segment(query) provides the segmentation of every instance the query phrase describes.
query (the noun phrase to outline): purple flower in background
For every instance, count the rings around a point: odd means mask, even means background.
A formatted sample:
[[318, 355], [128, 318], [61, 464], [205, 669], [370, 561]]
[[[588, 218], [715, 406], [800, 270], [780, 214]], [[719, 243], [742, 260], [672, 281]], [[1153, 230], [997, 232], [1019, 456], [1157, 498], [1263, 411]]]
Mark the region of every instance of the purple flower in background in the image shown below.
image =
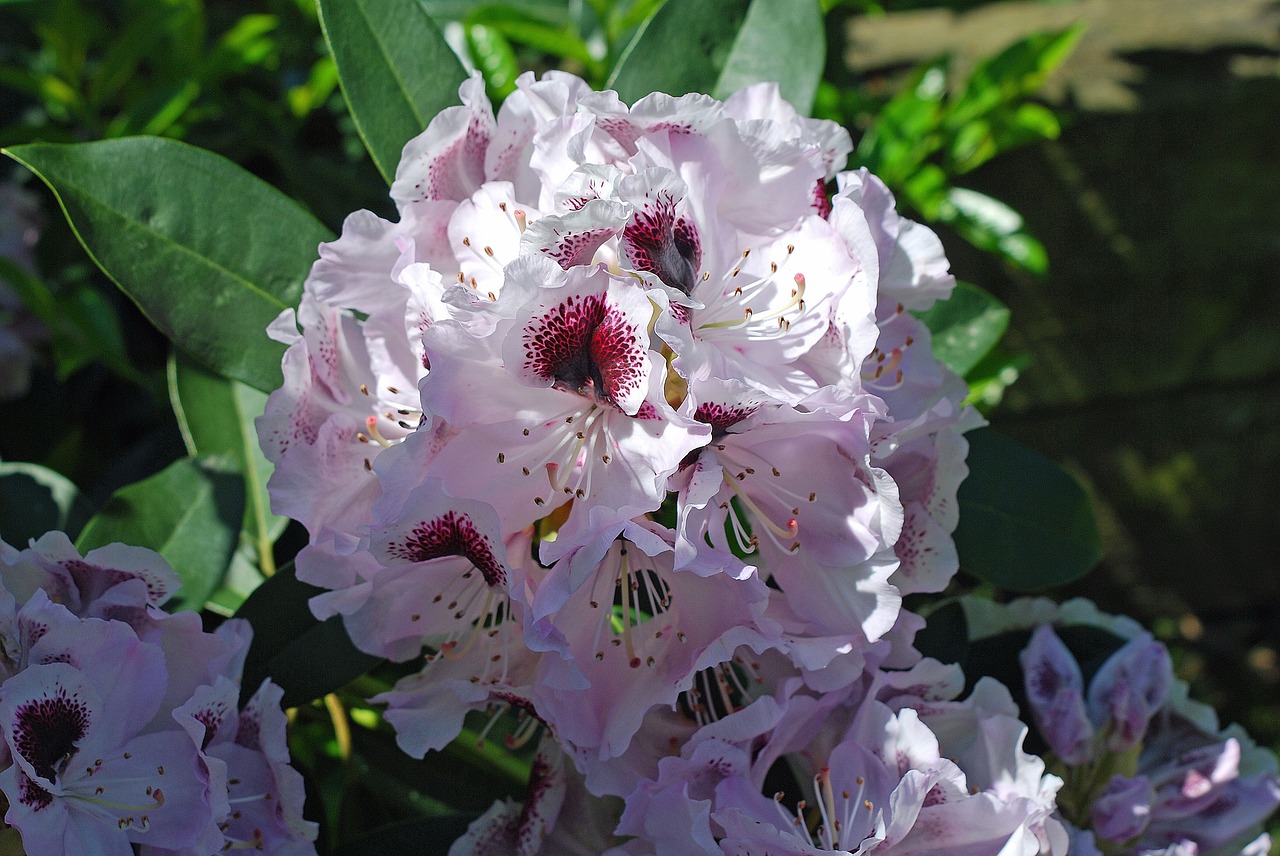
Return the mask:
[[[1108, 853], [1142, 854], [1162, 852], [1230, 854], [1264, 852], [1270, 840], [1259, 827], [1280, 803], [1280, 782], [1275, 755], [1254, 745], [1238, 727], [1220, 729], [1212, 710], [1188, 699], [1186, 685], [1174, 678], [1168, 651], [1133, 622], [1100, 614], [1086, 601], [1072, 601], [1060, 607], [1043, 600], [1021, 600], [1002, 607], [969, 599], [965, 603], [972, 634], [983, 637], [1028, 626], [1036, 627], [1020, 656], [1031, 716], [1053, 753], [1049, 767], [1066, 781], [1059, 798], [1059, 810], [1073, 828], [1073, 851], [1086, 853], [1096, 846]], [[1075, 657], [1057, 634], [1076, 625], [1102, 627], [1126, 640], [1100, 664], [1086, 685]]]

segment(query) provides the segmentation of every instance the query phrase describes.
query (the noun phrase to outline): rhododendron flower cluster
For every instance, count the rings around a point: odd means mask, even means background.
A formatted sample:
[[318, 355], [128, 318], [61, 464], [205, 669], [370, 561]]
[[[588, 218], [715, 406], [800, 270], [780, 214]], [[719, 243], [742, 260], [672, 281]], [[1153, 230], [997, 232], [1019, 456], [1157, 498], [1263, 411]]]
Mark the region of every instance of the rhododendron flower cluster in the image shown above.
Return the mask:
[[494, 804], [450, 853], [773, 854], [1066, 853], [1071, 828], [1055, 813], [1062, 780], [1022, 747], [1027, 731], [1007, 690], [987, 679], [962, 700], [963, 674], [915, 650], [922, 618], [902, 608], [904, 595], [943, 591], [956, 571], [956, 489], [966, 474], [964, 432], [982, 421], [962, 404], [966, 387], [933, 356], [928, 329], [912, 314], [947, 296], [955, 285], [936, 235], [899, 215], [887, 187], [865, 170], [843, 171], [851, 140], [837, 124], [802, 118], [766, 83], [728, 97], [649, 95], [630, 106], [568, 74], [524, 75], [495, 116], [479, 77], [405, 149], [391, 190], [399, 222], [357, 211], [313, 267], [298, 310], [285, 310], [269, 331], [286, 346], [283, 387], [272, 395], [257, 429], [271, 462], [273, 510], [304, 522], [311, 538], [296, 560], [299, 578], [328, 590], [311, 601], [317, 617], [340, 616], [360, 649], [417, 668], [378, 697], [404, 751], [419, 757], [456, 739], [469, 712], [519, 713], [516, 743], [543, 732], [527, 802]]
[[21, 551], [0, 541], [0, 735], [0, 788], [8, 805], [4, 821], [20, 833], [25, 853], [134, 854], [211, 854], [239, 848], [295, 856], [314, 852], [315, 824], [302, 820], [303, 779], [289, 764], [280, 688], [265, 680], [242, 708], [240, 677], [252, 631], [246, 622], [231, 619], [209, 634], [195, 612], [166, 613], [160, 608], [180, 585], [177, 575], [161, 556], [145, 549], [112, 543], [81, 556], [62, 532], [50, 532]]

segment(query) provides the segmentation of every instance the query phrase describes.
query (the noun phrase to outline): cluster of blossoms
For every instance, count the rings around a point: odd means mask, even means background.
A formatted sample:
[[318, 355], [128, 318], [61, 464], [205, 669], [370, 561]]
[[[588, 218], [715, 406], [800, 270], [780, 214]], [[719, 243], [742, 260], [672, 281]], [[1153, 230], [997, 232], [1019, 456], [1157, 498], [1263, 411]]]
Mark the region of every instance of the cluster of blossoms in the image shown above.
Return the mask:
[[935, 234], [897, 214], [888, 188], [866, 171], [842, 171], [851, 141], [836, 124], [802, 118], [767, 84], [728, 97], [651, 95], [630, 106], [568, 74], [525, 75], [495, 117], [478, 78], [405, 149], [392, 189], [399, 222], [358, 211], [312, 269], [299, 309], [284, 312], [269, 331], [288, 346], [281, 387], [257, 424], [273, 473], [273, 509], [305, 523], [311, 541], [297, 558], [298, 577], [329, 590], [311, 602], [318, 617], [338, 615], [363, 651], [422, 666], [378, 698], [403, 750], [418, 758], [456, 738], [468, 713], [514, 711], [525, 719], [514, 740], [544, 731], [527, 802], [496, 804], [450, 852], [633, 854], [1065, 854], [1072, 828], [1055, 814], [1061, 779], [1021, 747], [1027, 731], [1005, 687], [985, 679], [964, 699], [960, 669], [921, 656], [912, 642], [924, 620], [901, 606], [904, 595], [942, 591], [957, 570], [955, 490], [966, 474], [964, 432], [981, 421], [962, 405], [965, 385], [933, 358], [928, 331], [912, 314], [947, 296], [955, 284]]
[[8, 805], [4, 822], [21, 835], [21, 851], [30, 854], [177, 854], [203, 856], [240, 848], [296, 856], [315, 853], [316, 825], [302, 820], [303, 780], [289, 764], [280, 688], [265, 681], [242, 707], [240, 675], [252, 632], [245, 621], [229, 620], [212, 633], [203, 631], [200, 615], [189, 611], [169, 614], [160, 608], [180, 585], [176, 573], [159, 554], [115, 543], [81, 556], [62, 532], [50, 532], [21, 551], [0, 541], [0, 788]]

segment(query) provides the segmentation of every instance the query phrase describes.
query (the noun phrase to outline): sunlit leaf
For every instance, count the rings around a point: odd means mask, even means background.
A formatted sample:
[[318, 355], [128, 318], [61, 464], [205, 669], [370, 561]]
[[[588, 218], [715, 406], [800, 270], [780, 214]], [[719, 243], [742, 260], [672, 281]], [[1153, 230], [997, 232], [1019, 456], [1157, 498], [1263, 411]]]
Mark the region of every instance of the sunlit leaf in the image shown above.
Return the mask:
[[322, 30], [338, 68], [340, 84], [357, 128], [376, 166], [389, 184], [393, 180], [404, 144], [425, 129], [433, 117], [446, 107], [458, 103], [458, 89], [467, 74], [430, 16], [416, 0], [319, 0]]
[[245, 480], [246, 498], [242, 537], [252, 550], [254, 564], [267, 575], [273, 574], [272, 546], [289, 521], [271, 513], [267, 484], [273, 468], [261, 452], [254, 421], [264, 411], [267, 395], [239, 382], [218, 376], [179, 354], [171, 358], [168, 369], [170, 399], [188, 452], [193, 455], [226, 455]]
[[825, 42], [821, 11], [817, 3], [806, 0], [685, 0], [664, 4], [640, 29], [622, 54], [608, 82], [625, 101], [633, 101], [655, 90], [675, 95], [701, 91], [721, 98], [748, 84], [763, 81], [778, 81], [783, 96], [804, 114], [810, 110], [825, 61]]
[[467, 45], [473, 61], [484, 77], [487, 89], [492, 99], [499, 100], [514, 91], [516, 78], [520, 71], [513, 49], [500, 30], [481, 24], [466, 27]]
[[154, 138], [132, 138], [71, 145], [32, 144], [5, 150], [39, 176], [52, 188], [77, 236], [92, 258], [164, 334], [213, 370], [264, 391], [280, 386], [283, 346], [267, 337], [265, 328], [283, 309], [296, 305], [319, 243], [333, 236], [306, 211], [276, 189], [215, 154], [174, 141]]
[[952, 371], [963, 377], [996, 345], [1008, 327], [1010, 314], [1008, 309], [997, 299], [979, 287], [961, 281], [956, 287], [950, 298], [917, 315], [931, 330], [934, 355]]

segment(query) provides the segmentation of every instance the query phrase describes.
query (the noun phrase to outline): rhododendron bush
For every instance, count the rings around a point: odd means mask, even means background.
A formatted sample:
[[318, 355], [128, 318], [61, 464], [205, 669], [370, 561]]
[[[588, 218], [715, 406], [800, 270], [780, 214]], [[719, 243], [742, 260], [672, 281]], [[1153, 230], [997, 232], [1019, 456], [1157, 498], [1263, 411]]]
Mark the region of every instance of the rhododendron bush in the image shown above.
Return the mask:
[[[1280, 801], [1276, 759], [1188, 696], [1163, 647], [1134, 623], [1076, 602], [955, 598], [957, 572], [1018, 592], [1075, 579], [1097, 559], [1098, 535], [1084, 494], [1066, 473], [986, 428], [947, 349], [959, 347], [963, 301], [991, 300], [971, 285], [958, 290], [937, 234], [899, 212], [893, 191], [866, 168], [849, 168], [852, 139], [837, 123], [805, 117], [821, 67], [801, 62], [803, 26], [771, 58], [744, 54], [760, 22], [740, 21], [735, 50], [710, 80], [651, 62], [681, 14], [676, 3], [656, 14], [603, 90], [568, 72], [523, 73], [497, 109], [480, 74], [465, 74], [420, 6], [388, 2], [320, 6], [353, 119], [389, 184], [395, 219], [355, 210], [334, 237], [292, 201], [215, 155], [160, 138], [10, 149], [51, 187], [88, 251], [176, 345], [170, 388], [194, 457], [119, 493], [73, 543], [62, 532], [0, 548], [4, 819], [29, 853], [315, 852], [318, 819], [333, 827], [333, 781], [310, 784], [289, 764], [284, 707], [332, 717], [338, 741], [371, 740], [388, 771], [419, 767], [438, 781], [397, 834], [362, 829], [342, 851], [460, 854], [916, 854], [1265, 853], [1262, 823]], [[209, 401], [226, 401], [253, 418], [248, 444], [221, 458]], [[293, 562], [275, 568], [272, 545], [288, 517], [306, 529]], [[236, 616], [208, 632], [193, 611], [210, 604]]]

